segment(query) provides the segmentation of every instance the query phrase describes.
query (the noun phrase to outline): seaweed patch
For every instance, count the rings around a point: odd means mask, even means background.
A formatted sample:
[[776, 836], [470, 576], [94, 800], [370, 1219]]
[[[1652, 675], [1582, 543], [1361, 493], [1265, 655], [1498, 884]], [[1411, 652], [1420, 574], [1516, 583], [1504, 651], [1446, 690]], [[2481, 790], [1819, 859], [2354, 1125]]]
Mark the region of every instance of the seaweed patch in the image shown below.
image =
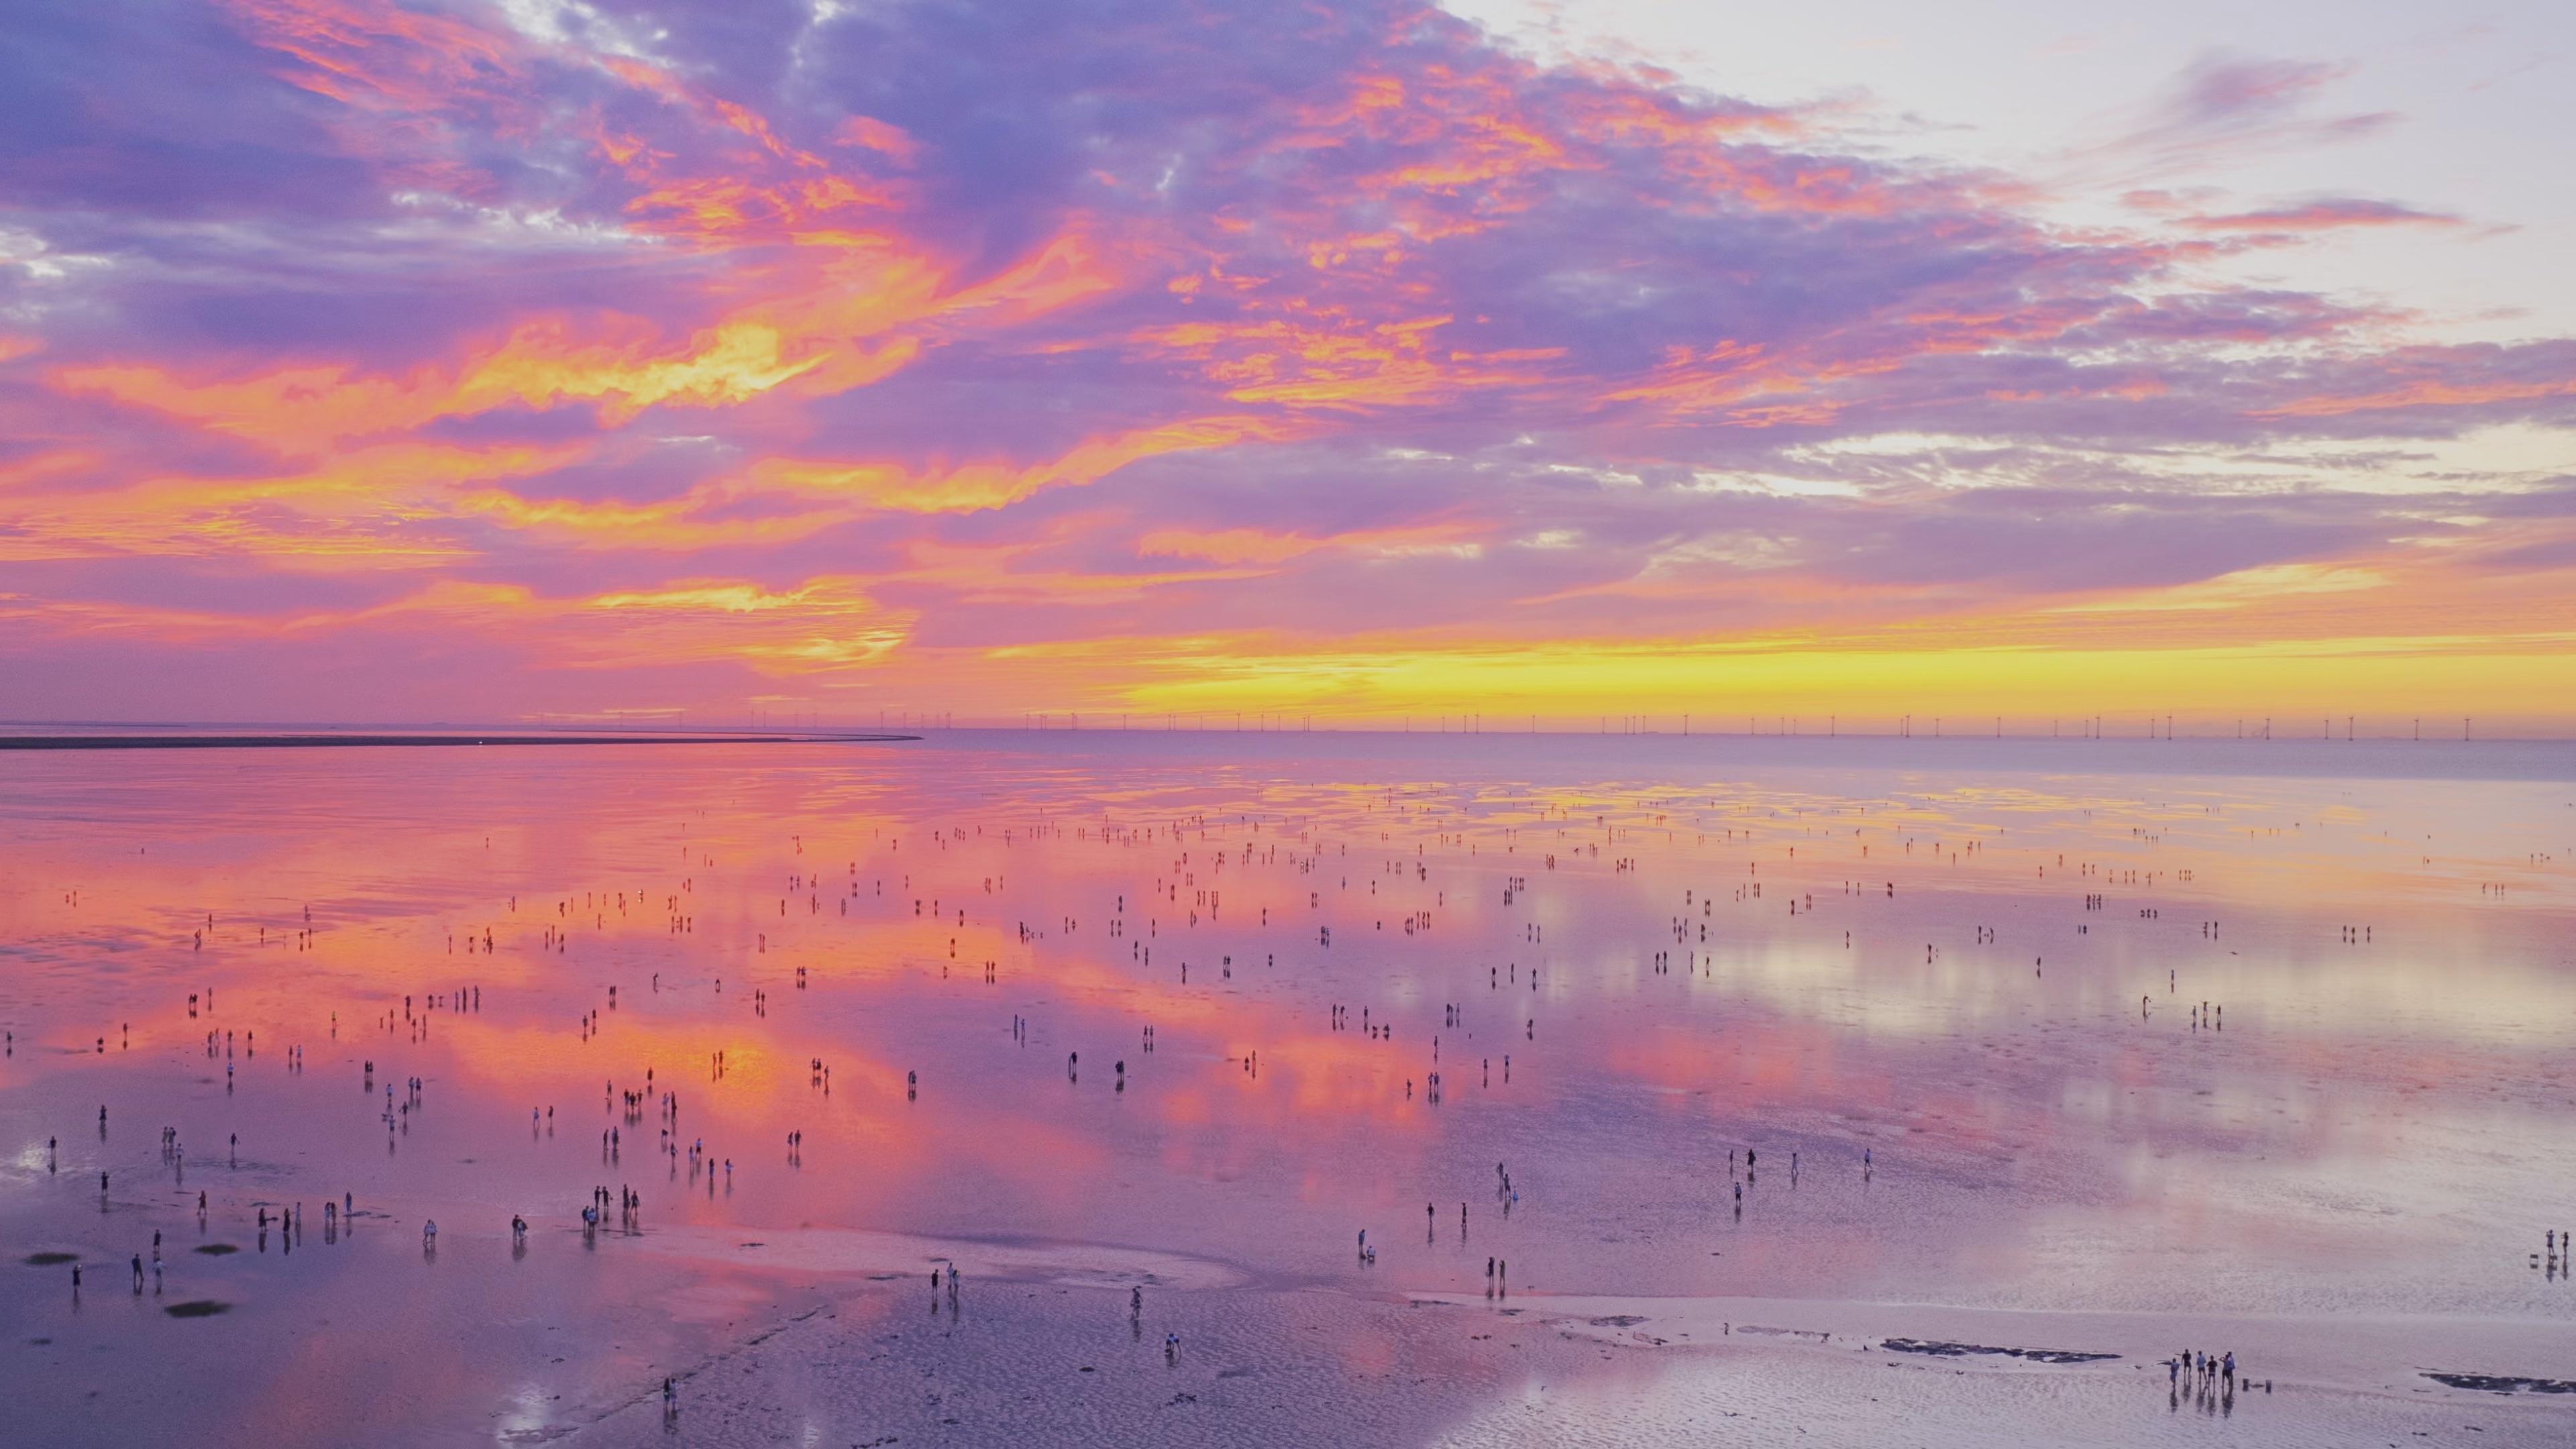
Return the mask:
[[2505, 1394], [2526, 1392], [2544, 1394], [2576, 1394], [2576, 1381], [2425, 1371], [2424, 1376], [2450, 1387]]
[[2008, 1356], [2032, 1362], [2056, 1364], [2076, 1364], [2117, 1359], [2121, 1355], [2106, 1353], [1998, 1347], [1905, 1338], [1889, 1338], [1882, 1341], [1882, 1346], [1892, 1351], [1947, 1357], [1975, 1355]]

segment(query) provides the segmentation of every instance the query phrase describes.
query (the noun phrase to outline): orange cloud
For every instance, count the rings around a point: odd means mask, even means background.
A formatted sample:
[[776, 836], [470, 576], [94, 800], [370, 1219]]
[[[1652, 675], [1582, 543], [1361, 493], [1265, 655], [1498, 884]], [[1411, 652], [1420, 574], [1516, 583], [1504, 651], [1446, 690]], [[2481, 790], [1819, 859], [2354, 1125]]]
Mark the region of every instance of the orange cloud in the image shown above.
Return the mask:
[[2576, 396], [2576, 377], [2558, 377], [2519, 382], [2466, 383], [2427, 379], [2368, 393], [2300, 399], [2272, 408], [2250, 410], [2249, 416], [2274, 419], [2339, 416], [2362, 412], [2418, 407], [2466, 406]]
[[918, 512], [972, 512], [1004, 507], [1048, 488], [1089, 484], [1140, 459], [1176, 452], [1222, 448], [1249, 441], [1276, 441], [1292, 433], [1286, 426], [1250, 416], [1215, 416], [1166, 424], [1084, 442], [1057, 459], [1037, 465], [967, 464], [934, 471], [917, 471], [890, 464], [798, 459], [764, 459], [750, 470], [745, 488], [849, 499], [866, 508]]
[[1285, 437], [1285, 428], [1256, 418], [1219, 416], [1178, 422], [1084, 442], [1057, 458], [1034, 464], [983, 462], [924, 469], [893, 462], [774, 457], [758, 460], [742, 471], [700, 484], [677, 498], [653, 503], [532, 498], [506, 488], [477, 489], [454, 500], [454, 512], [491, 518], [517, 529], [556, 537], [585, 547], [679, 551], [721, 545], [775, 544], [792, 541], [877, 513], [971, 513], [1004, 507], [1048, 488], [1084, 486], [1146, 457]]
[[452, 538], [415, 526], [455, 516], [456, 489], [498, 479], [535, 477], [575, 461], [588, 451], [585, 446], [473, 448], [399, 441], [334, 455], [305, 472], [232, 478], [155, 475], [123, 489], [73, 487], [101, 461], [85, 454], [62, 455], [33, 475], [53, 483], [43, 494], [21, 490], [0, 508], [0, 559], [31, 560], [114, 556], [182, 556], [257, 555], [312, 568], [409, 568], [471, 552]]
[[93, 608], [62, 633], [136, 633], [171, 639], [302, 637], [352, 630], [428, 628], [466, 633], [498, 643], [543, 647], [550, 663], [572, 668], [611, 669], [716, 661], [745, 663], [766, 674], [797, 676], [866, 666], [882, 659], [907, 639], [914, 615], [877, 604], [856, 579], [820, 576], [785, 591], [727, 580], [679, 580], [658, 588], [551, 598], [521, 585], [441, 580], [391, 602], [354, 610], [303, 611], [279, 619], [253, 619], [170, 609]]
[[1363, 553], [1396, 554], [1460, 548], [1478, 537], [1480, 531], [1459, 524], [1358, 530], [1315, 537], [1245, 528], [1204, 531], [1159, 528], [1138, 540], [1137, 551], [1143, 555], [1200, 558], [1219, 564], [1275, 564], [1325, 549]]
[[339, 363], [293, 367], [234, 382], [189, 382], [160, 367], [136, 364], [65, 367], [50, 374], [54, 386], [168, 413], [290, 453], [314, 453], [346, 439], [412, 430], [441, 419], [476, 415], [514, 404], [542, 410], [564, 403], [595, 403], [604, 424], [621, 425], [650, 407], [735, 407], [778, 389], [803, 397], [840, 392], [879, 381], [918, 357], [931, 322], [946, 320], [962, 327], [1002, 326], [1072, 303], [1113, 285], [1081, 236], [1055, 237], [1028, 259], [987, 281], [943, 295], [944, 274], [926, 260], [841, 246], [810, 287], [753, 305], [673, 346], [633, 318], [591, 329], [588, 337], [563, 318], [521, 324], [497, 345], [474, 352], [455, 370], [420, 369], [403, 378], [363, 375]]

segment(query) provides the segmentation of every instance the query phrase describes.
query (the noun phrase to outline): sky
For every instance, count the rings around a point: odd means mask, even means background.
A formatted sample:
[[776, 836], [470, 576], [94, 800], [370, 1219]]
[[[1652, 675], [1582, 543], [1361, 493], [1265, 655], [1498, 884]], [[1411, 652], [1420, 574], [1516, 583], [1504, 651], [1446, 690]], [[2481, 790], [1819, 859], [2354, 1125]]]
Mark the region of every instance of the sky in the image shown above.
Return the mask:
[[2283, 732], [2576, 734], [2576, 16], [2551, 5], [1862, 3], [1815, 6], [1111, 0], [625, 4], [533, 0], [21, 0], [0, 50], [0, 717], [25, 720], [1016, 722], [1488, 728], [1971, 728], [2213, 732], [2276, 716]]

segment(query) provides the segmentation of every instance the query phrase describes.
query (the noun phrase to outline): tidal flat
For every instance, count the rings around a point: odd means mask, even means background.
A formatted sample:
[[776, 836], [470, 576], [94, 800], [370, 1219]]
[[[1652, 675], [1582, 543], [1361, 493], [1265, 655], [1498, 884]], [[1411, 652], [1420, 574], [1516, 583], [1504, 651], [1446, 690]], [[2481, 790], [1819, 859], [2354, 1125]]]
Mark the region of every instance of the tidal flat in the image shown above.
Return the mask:
[[[2576, 1434], [2576, 749], [2554, 744], [954, 730], [900, 741], [784, 740], [653, 748], [0, 751], [0, 1386], [22, 1441], [69, 1445], [815, 1444], [2567, 1444]], [[2233, 1354], [2233, 1377], [2168, 1361]]]

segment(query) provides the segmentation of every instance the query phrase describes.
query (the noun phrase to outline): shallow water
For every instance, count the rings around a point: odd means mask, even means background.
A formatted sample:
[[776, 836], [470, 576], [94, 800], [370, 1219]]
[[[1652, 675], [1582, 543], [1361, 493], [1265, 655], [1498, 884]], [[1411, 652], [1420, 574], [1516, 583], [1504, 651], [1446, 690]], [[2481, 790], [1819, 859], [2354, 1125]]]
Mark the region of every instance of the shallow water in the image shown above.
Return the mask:
[[[2555, 746], [961, 733], [896, 745], [0, 754], [0, 1217], [12, 1254], [0, 1385], [50, 1442], [997, 1442], [1568, 1442], [1775, 1436], [1792, 1419], [1833, 1443], [1883, 1440], [1868, 1336], [1946, 1338], [1952, 1321], [2103, 1338], [2003, 1346], [2122, 1354], [2080, 1367], [1985, 1356], [1905, 1425], [2142, 1443], [2188, 1424], [2140, 1344], [2297, 1364], [2299, 1383], [2228, 1408], [2283, 1441], [2478, 1411], [2485, 1443], [2576, 1434], [2576, 1402], [2452, 1391], [2419, 1370], [2576, 1378], [2576, 1297], [2543, 1234], [2574, 1225], [2576, 754]], [[1815, 1338], [1676, 1337], [1712, 1303], [1854, 1304]], [[2400, 1352], [2319, 1325], [2401, 1323]]]

